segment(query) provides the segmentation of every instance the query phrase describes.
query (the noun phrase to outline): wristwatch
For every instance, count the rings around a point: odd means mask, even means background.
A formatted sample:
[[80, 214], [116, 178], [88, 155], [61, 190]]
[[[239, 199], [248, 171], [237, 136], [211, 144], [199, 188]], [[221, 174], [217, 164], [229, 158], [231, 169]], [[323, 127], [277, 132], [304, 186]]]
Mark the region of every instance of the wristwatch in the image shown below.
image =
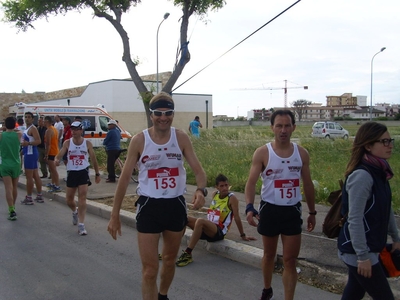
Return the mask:
[[205, 198], [208, 194], [208, 192], [206, 188], [197, 188], [196, 191], [198, 190], [202, 191], [202, 192]]
[[313, 211], [315, 212], [309, 212], [309, 215], [317, 215], [317, 211]]
[[100, 173], [96, 173], [95, 175], [96, 177], [100, 176]]

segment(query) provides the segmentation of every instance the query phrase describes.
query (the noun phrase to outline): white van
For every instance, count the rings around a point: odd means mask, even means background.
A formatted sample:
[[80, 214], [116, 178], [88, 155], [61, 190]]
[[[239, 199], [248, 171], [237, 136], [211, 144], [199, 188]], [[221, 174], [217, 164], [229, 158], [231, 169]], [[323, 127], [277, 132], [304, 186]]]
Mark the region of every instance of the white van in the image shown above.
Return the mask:
[[312, 128], [311, 136], [314, 137], [324, 138], [331, 139], [339, 138], [348, 139], [350, 133], [339, 124], [335, 122], [315, 122]]
[[[102, 147], [103, 143], [108, 131], [108, 122], [113, 119], [106, 111], [103, 105], [99, 104], [98, 106], [65, 106], [43, 105], [27, 104], [20, 102], [9, 108], [10, 114], [15, 115], [17, 119], [21, 118], [24, 119], [24, 115], [27, 111], [33, 113], [35, 119], [33, 124], [37, 125], [37, 121], [39, 117], [49, 116], [53, 117], [58, 114], [61, 118], [65, 117], [69, 117], [72, 123], [77, 115], [81, 117], [85, 132], [85, 138], [91, 141], [94, 147]], [[130, 133], [126, 131], [118, 124], [118, 128], [121, 133], [121, 140], [125, 142], [132, 137]]]

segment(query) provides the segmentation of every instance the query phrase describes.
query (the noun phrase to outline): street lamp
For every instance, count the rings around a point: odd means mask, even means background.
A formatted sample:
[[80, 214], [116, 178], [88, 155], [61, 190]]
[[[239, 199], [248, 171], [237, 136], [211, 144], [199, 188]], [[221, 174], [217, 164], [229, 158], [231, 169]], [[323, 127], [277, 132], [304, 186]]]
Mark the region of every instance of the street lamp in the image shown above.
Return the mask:
[[370, 121], [372, 121], [372, 99], [373, 83], [373, 61], [376, 55], [377, 55], [382, 52], [387, 48], [385, 47], [384, 47], [372, 57], [371, 64], [371, 86], [370, 103]]
[[157, 30], [156, 43], [156, 58], [157, 70], [156, 77], [157, 93], [159, 92], [159, 83], [158, 85], [159, 77], [158, 60], [158, 35], [161, 24], [169, 17], [170, 13], [169, 14], [168, 12], [164, 14], [163, 19], [160, 23]]

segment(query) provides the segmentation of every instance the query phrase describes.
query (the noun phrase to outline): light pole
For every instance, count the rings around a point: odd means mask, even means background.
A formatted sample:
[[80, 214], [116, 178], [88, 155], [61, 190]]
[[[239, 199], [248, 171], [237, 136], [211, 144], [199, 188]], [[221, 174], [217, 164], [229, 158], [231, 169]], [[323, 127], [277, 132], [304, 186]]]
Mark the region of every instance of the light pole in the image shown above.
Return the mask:
[[161, 24], [168, 18], [170, 14], [168, 12], [164, 14], [163, 19], [160, 23], [157, 30], [156, 43], [156, 60], [157, 68], [156, 77], [157, 93], [158, 95], [159, 89], [159, 83], [158, 85], [159, 77], [158, 60], [158, 35]]
[[373, 85], [373, 61], [376, 55], [377, 55], [386, 49], [386, 47], [382, 47], [384, 48], [380, 48], [382, 49], [374, 55], [371, 60], [371, 86], [370, 103], [370, 121], [372, 121], [372, 101]]

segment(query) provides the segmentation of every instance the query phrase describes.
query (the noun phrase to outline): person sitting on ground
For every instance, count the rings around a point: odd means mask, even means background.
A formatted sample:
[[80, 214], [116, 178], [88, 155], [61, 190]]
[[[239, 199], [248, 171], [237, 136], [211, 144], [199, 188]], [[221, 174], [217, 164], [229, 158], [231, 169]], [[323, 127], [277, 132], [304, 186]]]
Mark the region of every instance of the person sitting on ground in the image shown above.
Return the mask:
[[253, 236], [248, 236], [244, 233], [243, 226], [239, 214], [239, 203], [237, 198], [233, 193], [229, 191], [230, 185], [229, 187], [228, 178], [222, 174], [220, 174], [215, 178], [217, 192], [216, 190], [213, 194], [213, 199], [207, 213], [207, 220], [205, 219], [188, 216], [188, 225], [193, 231], [188, 247], [183, 252], [176, 263], [177, 266], [182, 267], [187, 265], [193, 261], [192, 256], [192, 252], [197, 243], [201, 239], [206, 240], [209, 242], [214, 242], [223, 240], [230, 228], [233, 219], [234, 219], [240, 233], [241, 238], [246, 241], [257, 240]]

